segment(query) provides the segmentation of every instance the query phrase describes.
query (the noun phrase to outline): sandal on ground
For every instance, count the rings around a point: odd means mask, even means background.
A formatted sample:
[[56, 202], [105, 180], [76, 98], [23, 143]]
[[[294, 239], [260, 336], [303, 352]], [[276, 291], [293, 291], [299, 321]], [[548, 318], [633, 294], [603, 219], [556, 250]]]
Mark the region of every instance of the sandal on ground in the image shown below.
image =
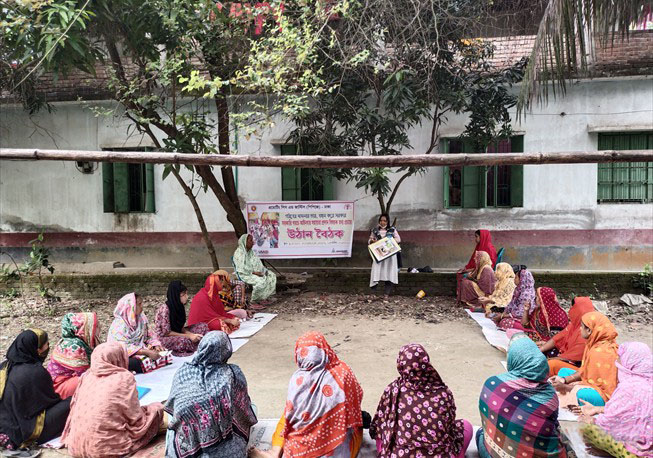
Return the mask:
[[42, 450], [38, 449], [29, 449], [23, 448], [25, 449], [11, 450], [0, 450], [0, 456], [5, 457], [33, 458], [40, 456]]

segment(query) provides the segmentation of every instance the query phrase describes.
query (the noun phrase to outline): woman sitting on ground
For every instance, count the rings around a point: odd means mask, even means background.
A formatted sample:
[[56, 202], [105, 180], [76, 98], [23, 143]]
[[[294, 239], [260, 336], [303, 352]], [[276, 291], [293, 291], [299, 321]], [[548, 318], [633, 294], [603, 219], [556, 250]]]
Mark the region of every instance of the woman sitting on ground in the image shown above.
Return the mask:
[[258, 303], [267, 299], [276, 293], [276, 284], [277, 280], [276, 275], [266, 269], [260, 259], [252, 249], [254, 242], [251, 235], [245, 234], [239, 238], [238, 246], [233, 256], [234, 268], [239, 279], [252, 286], [252, 302]]
[[513, 333], [520, 332], [525, 332], [536, 344], [540, 344], [549, 340], [554, 335], [563, 330], [570, 323], [566, 313], [559, 304], [554, 290], [547, 287], [541, 287], [536, 289], [536, 295], [535, 302], [532, 309], [530, 303], [524, 303], [524, 312], [520, 323], [513, 323], [513, 328], [506, 331], [509, 338]]
[[72, 400], [70, 414], [63, 433], [62, 441], [68, 449], [68, 453], [75, 457], [121, 457], [130, 455], [148, 444], [163, 427], [163, 405], [159, 402], [144, 406], [140, 405], [134, 376], [128, 369], [128, 354], [125, 346], [114, 341], [98, 345], [91, 355], [91, 367], [83, 376]]
[[47, 369], [53, 379], [54, 390], [64, 399], [73, 395], [79, 382], [81, 376], [90, 366], [90, 358], [92, 351], [99, 343], [99, 327], [97, 317], [94, 312], [86, 312], [82, 313], [67, 313], [62, 320], [62, 331], [61, 338], [54, 348]]
[[[70, 398], [63, 400], [54, 390], [51, 376], [43, 366], [49, 350], [48, 336], [46, 332], [40, 329], [29, 329], [20, 333], [8, 349], [5, 360], [0, 366], [0, 448], [14, 450], [46, 442], [59, 436], [64, 427], [70, 408]], [[25, 451], [22, 456], [37, 456], [40, 451], [32, 453]]]
[[552, 385], [564, 395], [563, 402], [567, 405], [578, 405], [581, 401], [596, 406], [604, 406], [611, 396], [617, 385], [617, 368], [615, 364], [618, 357], [617, 331], [609, 319], [599, 312], [594, 311], [584, 315], [581, 320], [581, 335], [587, 342], [580, 369], [576, 370], [565, 368], [559, 369], [557, 376], [551, 378]]
[[172, 382], [171, 392], [165, 407], [166, 411], [169, 415], [165, 457], [175, 458], [190, 456], [197, 456], [233, 458], [246, 457], [250, 428], [258, 422], [252, 408], [245, 377], [240, 368], [227, 362], [233, 353], [230, 338], [223, 332], [211, 331], [201, 340], [197, 353], [191, 361], [186, 363], [177, 371]]
[[193, 354], [197, 349], [199, 342], [205, 334], [209, 332], [208, 326], [204, 323], [198, 323], [190, 326], [186, 326], [186, 312], [185, 305], [188, 300], [188, 294], [186, 286], [179, 280], [170, 282], [167, 292], [167, 301], [157, 309], [155, 320], [155, 331], [158, 339], [166, 349], [171, 350], [174, 356], [187, 356]]
[[584, 315], [595, 310], [593, 305], [589, 297], [575, 297], [572, 302], [572, 306], [569, 311], [569, 323], [562, 331], [555, 335], [548, 341], [539, 345], [540, 350], [546, 355], [556, 353], [556, 356], [549, 358], [548, 362], [549, 366], [549, 377], [557, 375], [560, 369], [565, 368], [576, 370], [580, 367], [586, 345], [586, 340], [581, 337], [581, 320]]
[[196, 294], [191, 303], [188, 321], [188, 325], [191, 326], [201, 323], [205, 323], [210, 331], [222, 331], [229, 334], [240, 328], [240, 319], [245, 320], [247, 317], [247, 311], [238, 309], [227, 312], [221, 299], [219, 293], [221, 286], [221, 282], [219, 277], [215, 272], [207, 277], [203, 288]]
[[521, 332], [511, 338], [507, 358], [508, 372], [488, 378], [482, 388], [479, 404], [481, 419], [481, 429], [477, 432], [476, 439], [480, 458], [493, 458], [552, 457], [566, 458], [567, 452], [561, 441], [558, 419], [559, 400], [554, 389], [547, 381], [548, 366], [545, 357], [539, 350], [533, 341]]
[[376, 439], [378, 456], [384, 458], [421, 456], [425, 457], [440, 456], [463, 458], [473, 435], [472, 425], [466, 420], [456, 420], [456, 408], [453, 395], [430, 362], [429, 356], [424, 348], [416, 343], [402, 346], [397, 359], [397, 369], [400, 376], [385, 389], [370, 428], [371, 437]]
[[497, 253], [495, 248], [492, 243], [491, 234], [489, 230], [477, 230], [475, 233], [475, 237], [476, 245], [467, 265], [463, 268], [457, 271], [457, 287], [456, 296], [459, 303], [462, 301], [461, 296], [462, 279], [471, 272], [475, 270], [476, 266], [476, 251], [485, 251], [489, 255], [492, 262], [492, 267], [495, 267], [497, 259]]
[[114, 319], [110, 327], [107, 342], [119, 342], [126, 346], [129, 358], [129, 370], [138, 373], [146, 372], [143, 363], [144, 358], [149, 358], [156, 361], [160, 356], [159, 352], [164, 350], [156, 336], [149, 332], [147, 318], [143, 312], [142, 297], [134, 293], [130, 293], [120, 299], [114, 311]]
[[285, 410], [272, 439], [272, 449], [268, 451], [252, 450], [249, 456], [279, 458], [280, 456], [325, 457], [356, 457], [362, 444], [363, 436], [361, 406], [363, 391], [351, 369], [337, 357], [322, 334], [317, 332], [309, 332], [298, 338], [295, 348], [295, 359], [298, 369], [290, 379]]
[[[399, 270], [397, 253], [379, 262], [373, 259], [370, 280], [370, 288], [376, 288], [379, 282], [384, 282], [384, 294], [387, 296], [391, 294], [393, 289], [393, 285], [398, 284], [398, 272]], [[389, 216], [383, 213], [379, 218], [377, 227], [372, 230], [368, 241], [368, 245], [378, 241], [386, 237], [395, 239], [397, 243], [401, 243], [401, 238], [398, 232], [394, 226], [389, 226]]]
[[461, 291], [461, 300], [472, 307], [482, 304], [480, 298], [489, 298], [494, 292], [497, 280], [492, 265], [491, 257], [485, 251], [476, 251], [475, 258], [476, 267], [467, 277], [462, 280]]
[[586, 441], [594, 447], [605, 451], [618, 458], [643, 457], [653, 456], [653, 355], [648, 345], [638, 342], [628, 342], [621, 345], [618, 350], [619, 360], [616, 364], [618, 371], [618, 384], [610, 399], [604, 407], [585, 406], [574, 409], [576, 413], [581, 414], [580, 421], [590, 424], [582, 429]]
[[483, 305], [487, 317], [492, 317], [503, 312], [512, 299], [516, 285], [514, 280], [515, 274], [511, 265], [507, 263], [497, 263], [495, 272], [496, 284], [494, 290], [490, 296], [486, 297], [479, 297], [478, 302]]
[[502, 314], [498, 315], [493, 319], [498, 323], [498, 327], [503, 330], [512, 329], [524, 329], [521, 324], [524, 319], [524, 314], [528, 314], [534, 309], [536, 293], [535, 292], [533, 275], [527, 270], [525, 266], [520, 266], [516, 269], [514, 281], [516, 286], [512, 299]]

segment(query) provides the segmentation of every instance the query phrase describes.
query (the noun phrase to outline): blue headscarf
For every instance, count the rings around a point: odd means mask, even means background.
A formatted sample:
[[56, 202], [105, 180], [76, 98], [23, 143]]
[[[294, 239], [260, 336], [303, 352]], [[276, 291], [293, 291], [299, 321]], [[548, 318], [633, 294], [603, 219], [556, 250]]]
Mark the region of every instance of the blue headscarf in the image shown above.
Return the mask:
[[546, 381], [549, 370], [547, 359], [534, 342], [524, 333], [519, 333], [513, 336], [509, 344], [507, 360], [508, 375], [517, 378], [522, 378], [530, 381], [541, 382]]
[[195, 454], [201, 449], [209, 448], [231, 437], [232, 433], [239, 434], [247, 443], [251, 426], [258, 422], [252, 410], [245, 377], [238, 366], [226, 363], [232, 354], [232, 346], [229, 337], [223, 331], [211, 331], [204, 336], [200, 342], [197, 353], [191, 361], [184, 364], [175, 374], [170, 395], [164, 409], [172, 416], [167, 429], [175, 431], [173, 444], [167, 444], [174, 447], [177, 457], [182, 458]]

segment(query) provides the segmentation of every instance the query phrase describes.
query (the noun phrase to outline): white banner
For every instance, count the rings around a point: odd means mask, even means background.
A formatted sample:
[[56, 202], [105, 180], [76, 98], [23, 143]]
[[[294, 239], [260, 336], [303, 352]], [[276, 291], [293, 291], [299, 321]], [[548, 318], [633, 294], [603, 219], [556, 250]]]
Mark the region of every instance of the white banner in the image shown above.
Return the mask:
[[307, 201], [295, 202], [285, 201], [283, 202], [247, 202], [248, 233], [252, 235], [254, 240], [254, 250], [260, 258], [330, 258], [351, 257], [354, 220], [354, 201]]

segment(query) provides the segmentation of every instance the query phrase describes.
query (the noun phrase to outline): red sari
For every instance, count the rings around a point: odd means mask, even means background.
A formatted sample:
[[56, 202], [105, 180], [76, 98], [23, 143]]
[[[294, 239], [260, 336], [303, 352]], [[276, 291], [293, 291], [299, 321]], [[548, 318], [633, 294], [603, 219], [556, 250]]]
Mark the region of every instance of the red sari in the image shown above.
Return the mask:
[[[475, 255], [479, 250], [488, 253], [492, 262], [492, 268], [496, 268], [497, 254], [496, 250], [493, 245], [490, 231], [481, 229], [479, 238], [480, 239], [475, 248], [468, 263], [464, 268], [464, 270], [469, 270], [473, 271], [476, 267]], [[464, 277], [464, 272], [459, 271], [456, 275], [457, 284], [456, 291], [457, 303], [462, 302], [461, 295], [461, 284]]]
[[221, 287], [221, 282], [218, 275], [211, 274], [206, 280], [203, 288], [196, 294], [191, 303], [187, 325], [191, 326], [198, 323], [206, 323], [210, 330], [221, 330], [228, 334], [238, 329], [239, 325], [234, 326], [227, 323], [223, 320], [237, 318], [236, 316], [226, 311], [219, 294]]

